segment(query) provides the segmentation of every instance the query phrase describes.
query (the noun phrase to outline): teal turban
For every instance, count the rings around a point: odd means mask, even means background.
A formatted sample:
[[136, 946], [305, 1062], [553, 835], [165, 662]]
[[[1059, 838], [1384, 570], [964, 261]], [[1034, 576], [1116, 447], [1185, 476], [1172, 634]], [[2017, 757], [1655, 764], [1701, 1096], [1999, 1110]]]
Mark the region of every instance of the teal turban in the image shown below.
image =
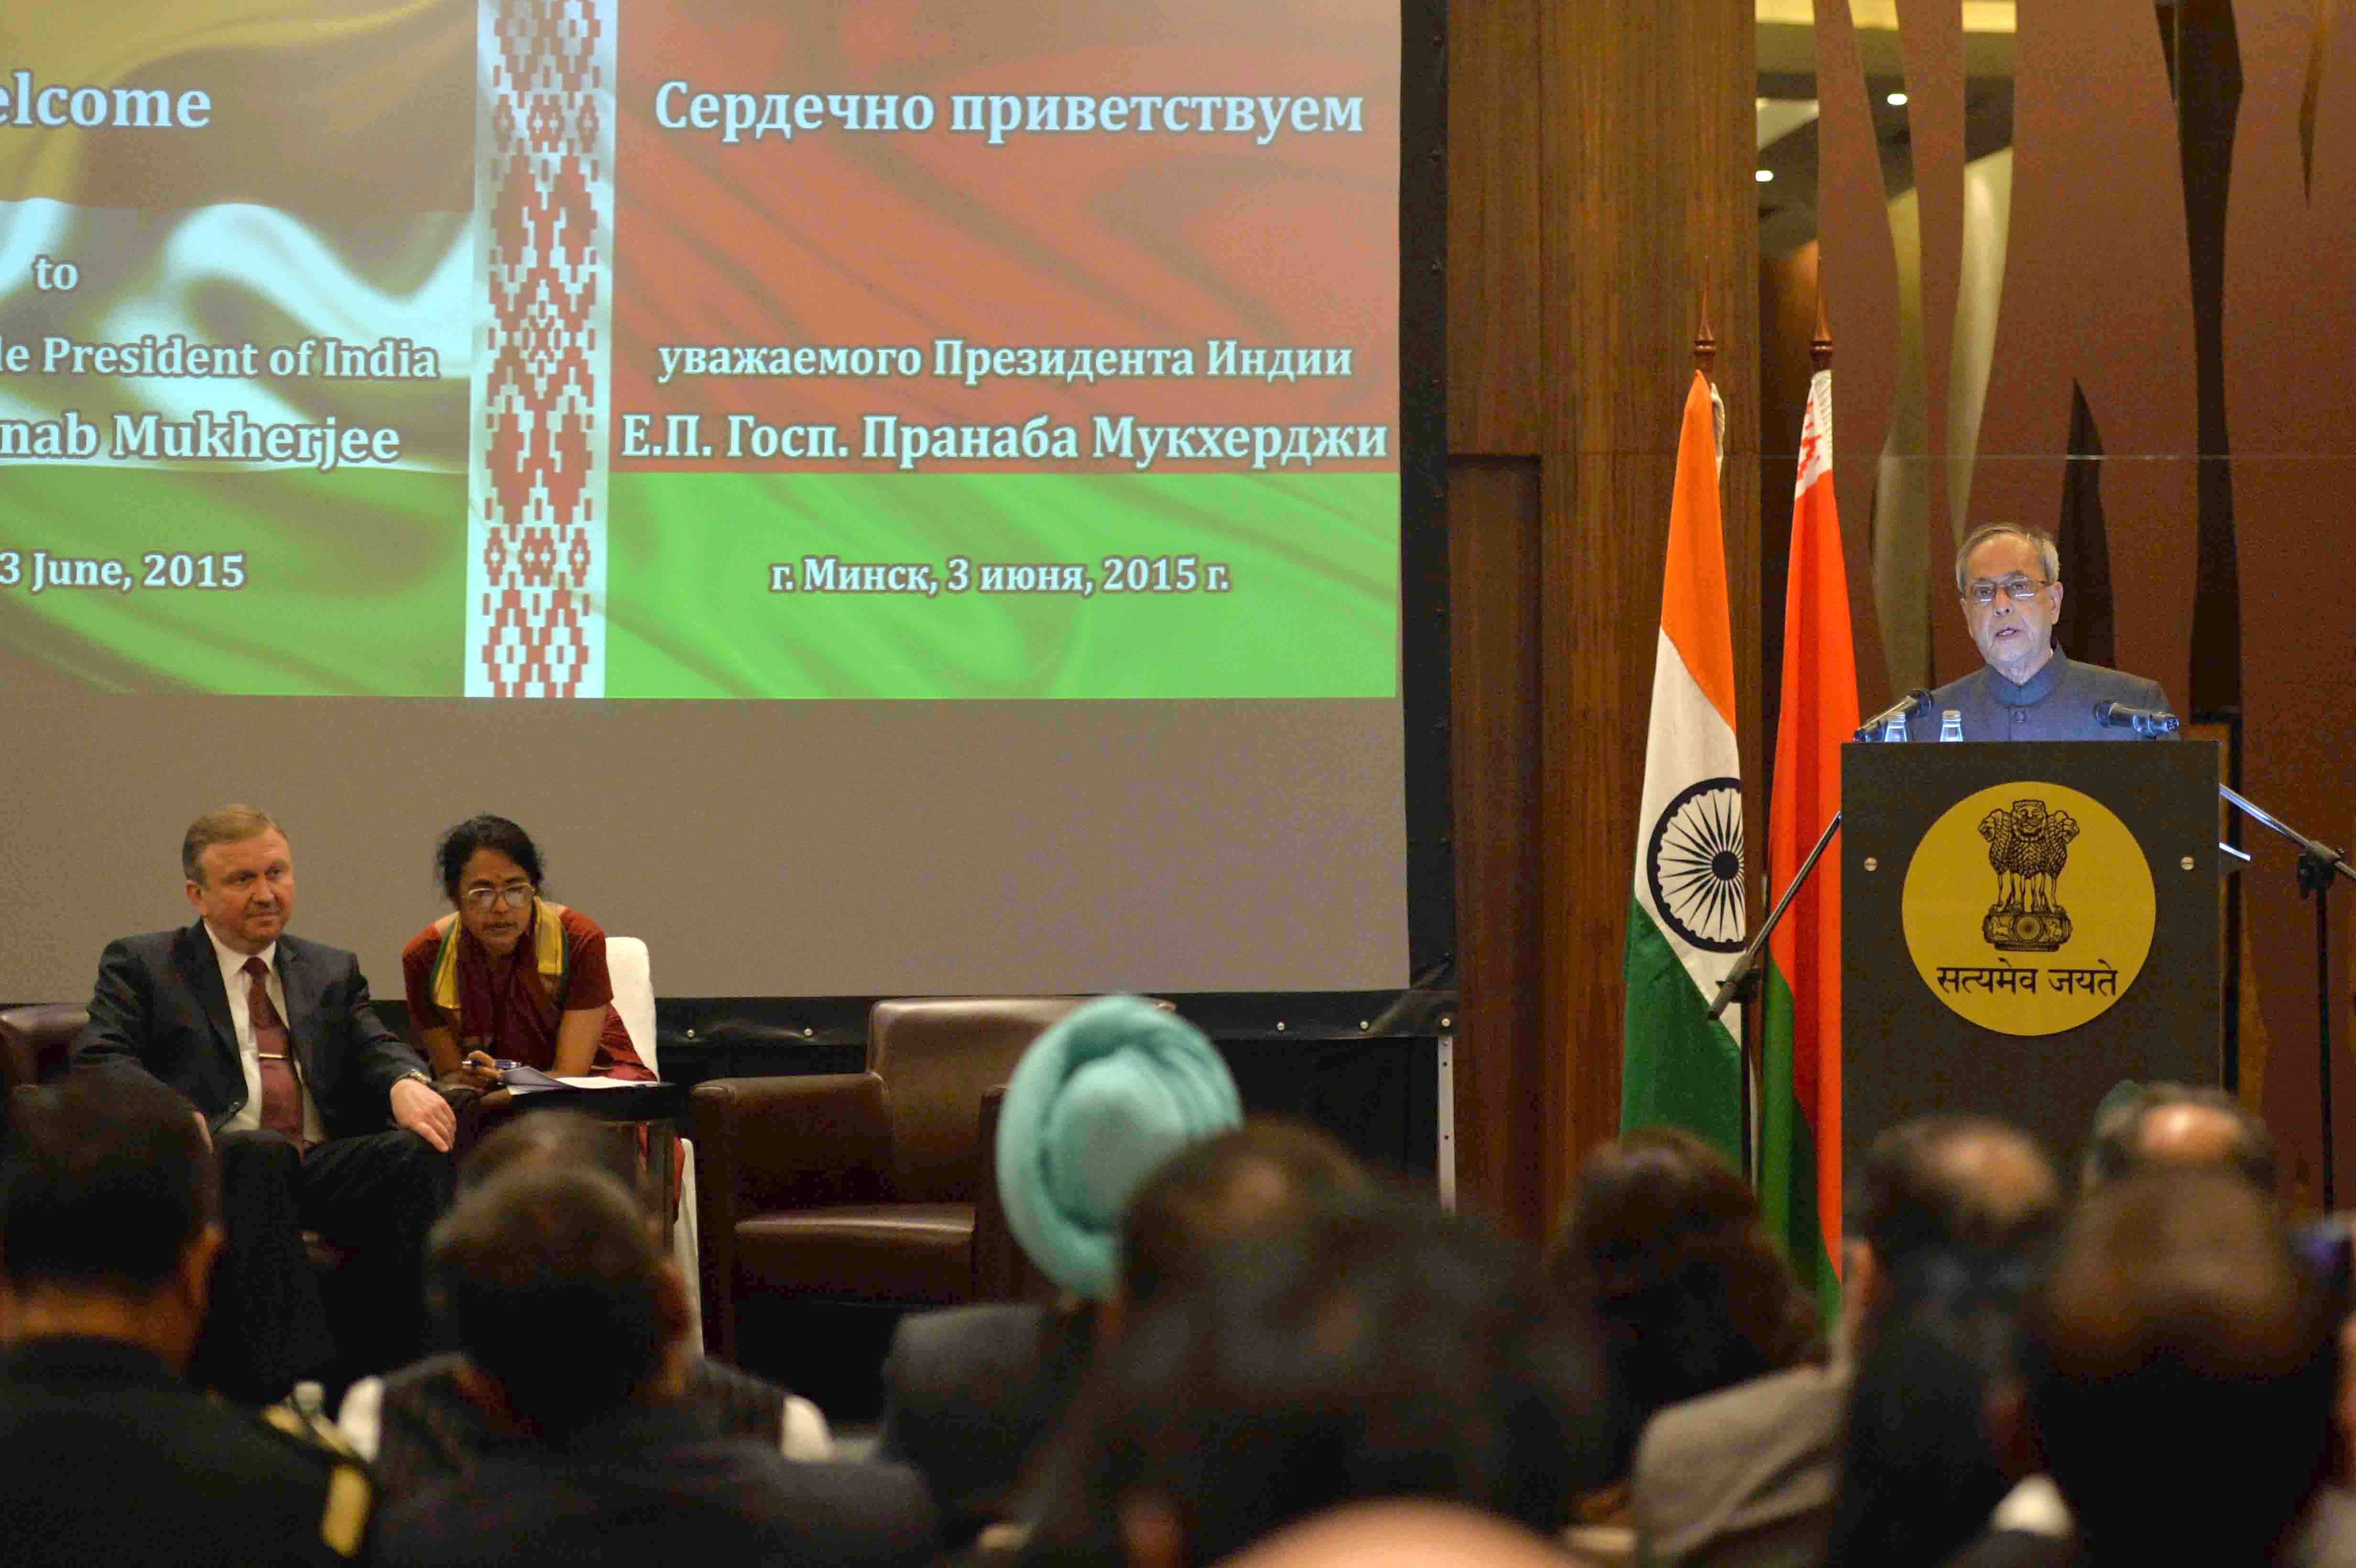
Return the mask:
[[995, 1161], [1000, 1193], [1010, 1230], [1036, 1267], [1066, 1290], [1098, 1300], [1110, 1294], [1116, 1279], [1121, 1219], [1132, 1193], [1160, 1165], [1180, 1150], [1241, 1125], [1240, 1098], [1223, 1061], [1204, 1034], [1184, 1020], [1136, 997], [1115, 996], [1090, 1001], [1043, 1033], [1029, 1048], [1009, 1080], [998, 1125]]

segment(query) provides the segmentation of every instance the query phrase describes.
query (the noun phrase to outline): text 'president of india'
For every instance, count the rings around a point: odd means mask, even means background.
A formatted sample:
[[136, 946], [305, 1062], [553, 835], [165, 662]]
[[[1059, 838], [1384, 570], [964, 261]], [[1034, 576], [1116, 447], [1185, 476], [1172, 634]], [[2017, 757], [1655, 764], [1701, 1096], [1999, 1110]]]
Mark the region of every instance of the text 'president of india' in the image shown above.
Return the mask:
[[2136, 740], [2132, 729], [2105, 727], [2094, 716], [2099, 703], [2158, 713], [2169, 711], [2165, 693], [2153, 680], [2070, 659], [2052, 639], [2064, 592], [2056, 543], [2051, 536], [2019, 525], [1995, 524], [1976, 528], [1964, 541], [1954, 568], [1960, 605], [1968, 629], [1985, 662], [1984, 667], [1937, 688], [1908, 722], [1910, 741], [1936, 741], [1944, 711], [1957, 711], [1965, 741]]

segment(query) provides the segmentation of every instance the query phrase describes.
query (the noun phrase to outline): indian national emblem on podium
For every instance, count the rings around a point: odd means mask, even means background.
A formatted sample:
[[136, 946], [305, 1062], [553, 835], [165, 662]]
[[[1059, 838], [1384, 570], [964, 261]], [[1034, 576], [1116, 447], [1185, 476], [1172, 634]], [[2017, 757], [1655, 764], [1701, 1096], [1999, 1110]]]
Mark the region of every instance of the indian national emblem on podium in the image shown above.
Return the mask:
[[1981, 931], [1986, 940], [1999, 951], [2053, 953], [2070, 940], [2072, 927], [2068, 912], [2056, 895], [2056, 884], [2067, 863], [2070, 845], [2082, 829], [2067, 811], [2049, 809], [2047, 802], [2030, 797], [1988, 812], [1979, 824], [1979, 833], [1987, 842], [1987, 859], [1997, 882], [1997, 898], [1985, 915]]

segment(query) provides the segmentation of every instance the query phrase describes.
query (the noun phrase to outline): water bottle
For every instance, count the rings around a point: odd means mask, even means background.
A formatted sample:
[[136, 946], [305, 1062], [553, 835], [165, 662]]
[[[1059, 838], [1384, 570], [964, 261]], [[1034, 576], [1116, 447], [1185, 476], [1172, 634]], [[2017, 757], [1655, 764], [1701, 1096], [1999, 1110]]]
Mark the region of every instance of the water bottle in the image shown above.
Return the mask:
[[1910, 739], [1907, 720], [1902, 711], [1893, 715], [1885, 721], [1880, 735], [1881, 743], [1905, 742]]
[[1943, 710], [1939, 738], [1941, 742], [1957, 742], [1963, 741], [1962, 718], [1959, 710], [1948, 709]]

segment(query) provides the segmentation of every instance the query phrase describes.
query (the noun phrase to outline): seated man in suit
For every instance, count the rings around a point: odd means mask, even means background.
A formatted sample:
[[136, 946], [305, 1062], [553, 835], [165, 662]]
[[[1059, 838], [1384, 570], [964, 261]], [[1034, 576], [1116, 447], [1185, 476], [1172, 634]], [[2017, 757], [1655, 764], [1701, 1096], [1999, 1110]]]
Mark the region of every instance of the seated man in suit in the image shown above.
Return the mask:
[[[252, 806], [230, 805], [199, 816], [183, 838], [185, 894], [200, 917], [188, 927], [113, 941], [103, 954], [85, 1029], [72, 1047], [74, 1066], [166, 1085], [196, 1107], [218, 1151], [227, 1242], [216, 1278], [213, 1311], [191, 1370], [197, 1381], [249, 1403], [282, 1396], [295, 1379], [339, 1366], [348, 1373], [412, 1360], [424, 1342], [421, 1280], [423, 1239], [447, 1199], [454, 1115], [416, 1055], [380, 1022], [353, 955], [283, 934], [294, 905], [290, 847], [275, 823]], [[301, 1234], [307, 1230], [352, 1251], [352, 1299], [368, 1317], [332, 1336]]]
[[1963, 741], [2136, 740], [2134, 729], [2104, 726], [2096, 717], [2097, 704], [2113, 703], [2148, 712], [2169, 712], [2165, 693], [2156, 681], [2069, 659], [2052, 639], [2065, 588], [2060, 580], [2058, 546], [2051, 535], [2013, 523], [1977, 527], [1966, 537], [1954, 560], [1954, 575], [1961, 610], [1984, 667], [1938, 688], [1907, 723], [1910, 741], [1936, 741], [1944, 711], [1960, 713]]
[[684, 1285], [633, 1194], [600, 1170], [523, 1161], [464, 1195], [432, 1234], [431, 1280], [480, 1397], [498, 1406], [518, 1435], [486, 1450], [470, 1467], [389, 1506], [375, 1542], [378, 1562], [404, 1568], [520, 1564], [628, 1568], [676, 1559], [718, 1563], [915, 1564], [931, 1560], [933, 1516], [920, 1477], [900, 1465], [786, 1460], [772, 1441], [726, 1435], [712, 1407], [690, 1396], [693, 1366]]
[[361, 1468], [308, 1443], [296, 1421], [267, 1421], [193, 1392], [180, 1376], [206, 1313], [209, 1276], [220, 1244], [212, 1157], [181, 1099], [153, 1083], [110, 1084], [78, 1076], [16, 1099], [6, 1156], [0, 1159], [0, 1553], [13, 1568], [107, 1564], [112, 1568], [241, 1568], [246, 1564], [333, 1564], [358, 1552], [368, 1529], [371, 1488]]

